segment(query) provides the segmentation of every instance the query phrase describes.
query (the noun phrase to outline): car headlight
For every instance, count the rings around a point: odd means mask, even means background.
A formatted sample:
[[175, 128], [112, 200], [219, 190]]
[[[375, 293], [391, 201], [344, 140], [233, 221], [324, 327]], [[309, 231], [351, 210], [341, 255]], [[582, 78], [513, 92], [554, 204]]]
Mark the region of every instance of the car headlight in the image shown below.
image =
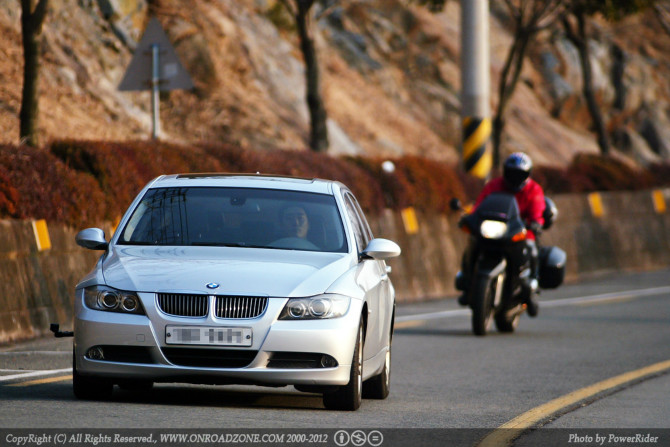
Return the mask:
[[345, 296], [337, 295], [318, 295], [318, 296], [306, 298], [290, 298], [279, 316], [279, 320], [295, 320], [324, 319], [337, 318], [343, 316], [348, 310], [350, 302], [350, 298]]
[[499, 239], [506, 233], [507, 229], [507, 224], [503, 222], [491, 220], [485, 220], [481, 223], [480, 230], [481, 233], [484, 238], [493, 239]]
[[84, 288], [84, 301], [86, 306], [91, 309], [103, 311], [117, 312], [135, 314], [145, 314], [139, 298], [136, 293], [132, 292], [118, 290], [110, 287], [98, 285]]

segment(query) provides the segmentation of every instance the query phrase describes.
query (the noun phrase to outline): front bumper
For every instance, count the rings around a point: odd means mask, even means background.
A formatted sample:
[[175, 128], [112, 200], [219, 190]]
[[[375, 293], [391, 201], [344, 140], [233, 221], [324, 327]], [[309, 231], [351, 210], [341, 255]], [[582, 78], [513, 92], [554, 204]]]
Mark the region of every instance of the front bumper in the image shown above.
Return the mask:
[[[275, 386], [280, 385], [344, 385], [348, 383], [356, 335], [362, 311], [362, 302], [352, 299], [347, 313], [341, 318], [318, 320], [282, 321], [276, 320], [288, 299], [271, 298], [264, 314], [255, 319], [219, 319], [210, 315], [201, 318], [175, 317], [163, 313], [157, 308], [155, 295], [151, 293], [138, 293], [147, 315], [134, 315], [92, 310], [83, 305], [82, 290], [77, 290], [75, 301], [75, 361], [78, 374], [115, 379], [142, 379], [161, 382], [210, 383], [246, 383]], [[251, 347], [218, 347], [195, 345], [166, 344], [166, 329], [168, 325], [238, 328], [250, 328], [253, 334]], [[92, 359], [87, 353], [93, 347], [101, 347], [105, 359]], [[324, 355], [328, 362], [318, 362]]]

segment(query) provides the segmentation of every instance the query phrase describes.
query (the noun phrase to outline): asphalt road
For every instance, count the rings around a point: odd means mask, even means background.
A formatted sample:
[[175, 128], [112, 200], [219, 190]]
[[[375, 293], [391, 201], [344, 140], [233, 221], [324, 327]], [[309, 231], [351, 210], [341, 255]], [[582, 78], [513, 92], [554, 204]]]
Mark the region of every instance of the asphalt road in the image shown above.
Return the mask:
[[[622, 273], [568, 285], [541, 295], [540, 315], [535, 320], [524, 315], [515, 334], [492, 333], [484, 337], [472, 336], [468, 311], [458, 307], [454, 299], [399, 306], [393, 346], [392, 392], [385, 401], [364, 401], [360, 410], [352, 414], [324, 410], [320, 396], [300, 393], [289, 387], [278, 389], [242, 386], [201, 386], [157, 384], [152, 391], [141, 393], [116, 390], [111, 402], [90, 402], [74, 400], [68, 369], [71, 365], [71, 339], [46, 339], [0, 348], [0, 428], [240, 428], [367, 429], [386, 430], [414, 428], [479, 429], [476, 434], [498, 434], [487, 445], [500, 445], [516, 438], [516, 445], [538, 445], [537, 436], [556, 428], [560, 445], [573, 445], [566, 436], [576, 429], [595, 430], [602, 434], [606, 429], [670, 429], [670, 269], [649, 273]], [[670, 430], [665, 430], [665, 445], [670, 445]]]

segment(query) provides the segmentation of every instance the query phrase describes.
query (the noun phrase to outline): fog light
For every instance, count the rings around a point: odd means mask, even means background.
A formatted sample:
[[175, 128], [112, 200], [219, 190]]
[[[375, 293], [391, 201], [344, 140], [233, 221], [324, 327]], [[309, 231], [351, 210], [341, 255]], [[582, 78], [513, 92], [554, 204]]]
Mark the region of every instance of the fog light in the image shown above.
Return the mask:
[[104, 355], [103, 351], [101, 347], [97, 346], [89, 349], [86, 355], [87, 358], [94, 360], [104, 360]]
[[321, 359], [321, 367], [326, 368], [332, 368], [338, 366], [336, 359], [331, 356], [327, 355], [324, 354]]

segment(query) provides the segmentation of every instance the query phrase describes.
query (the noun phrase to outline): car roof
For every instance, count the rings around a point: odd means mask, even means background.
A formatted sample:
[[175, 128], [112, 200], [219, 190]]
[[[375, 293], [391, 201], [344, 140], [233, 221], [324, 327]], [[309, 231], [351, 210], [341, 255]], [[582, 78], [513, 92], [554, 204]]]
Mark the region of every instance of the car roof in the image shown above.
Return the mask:
[[272, 175], [257, 174], [201, 173], [164, 175], [157, 178], [150, 183], [149, 188], [174, 187], [235, 187], [292, 190], [326, 194], [332, 194], [335, 187], [339, 189], [346, 188], [340, 182], [315, 178], [306, 178]]

